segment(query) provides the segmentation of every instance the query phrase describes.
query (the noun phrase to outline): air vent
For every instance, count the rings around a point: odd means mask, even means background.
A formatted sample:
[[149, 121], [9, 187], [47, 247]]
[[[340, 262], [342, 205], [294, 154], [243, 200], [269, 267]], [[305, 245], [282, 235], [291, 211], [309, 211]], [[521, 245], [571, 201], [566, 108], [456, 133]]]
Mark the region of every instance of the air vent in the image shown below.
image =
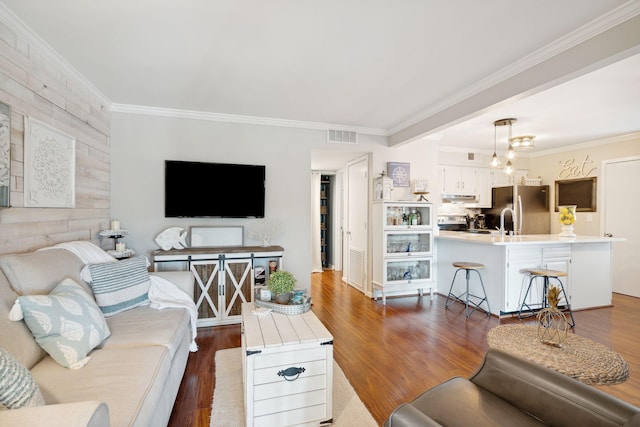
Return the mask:
[[357, 144], [357, 132], [350, 131], [334, 130], [327, 130], [327, 142], [331, 143], [352, 144]]

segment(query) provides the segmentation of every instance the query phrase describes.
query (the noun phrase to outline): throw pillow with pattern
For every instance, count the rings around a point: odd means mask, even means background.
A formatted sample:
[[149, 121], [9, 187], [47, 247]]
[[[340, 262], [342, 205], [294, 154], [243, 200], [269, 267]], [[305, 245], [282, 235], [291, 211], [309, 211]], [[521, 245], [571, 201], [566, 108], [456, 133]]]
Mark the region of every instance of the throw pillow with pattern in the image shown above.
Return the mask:
[[29, 370], [23, 365], [12, 355], [0, 347], [0, 403], [9, 409], [15, 409], [23, 407], [40, 406], [45, 404], [43, 397]]
[[22, 316], [16, 316], [12, 321], [23, 316], [26, 324], [41, 347], [55, 360], [61, 365], [73, 369], [81, 368], [90, 360], [88, 353], [110, 335], [110, 331], [102, 313], [89, 294], [73, 279], [67, 278], [62, 281], [47, 295], [31, 295], [18, 297], [16, 304], [21, 310]]

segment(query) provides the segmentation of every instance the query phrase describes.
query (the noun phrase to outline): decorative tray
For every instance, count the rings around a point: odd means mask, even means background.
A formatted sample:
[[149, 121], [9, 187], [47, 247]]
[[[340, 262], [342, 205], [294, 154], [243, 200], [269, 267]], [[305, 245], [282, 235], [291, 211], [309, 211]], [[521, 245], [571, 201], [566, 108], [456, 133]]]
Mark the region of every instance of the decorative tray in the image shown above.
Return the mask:
[[258, 307], [263, 307], [271, 309], [275, 312], [288, 315], [301, 314], [306, 312], [310, 310], [311, 306], [311, 298], [307, 298], [303, 304], [280, 304], [273, 302], [256, 299], [254, 304]]

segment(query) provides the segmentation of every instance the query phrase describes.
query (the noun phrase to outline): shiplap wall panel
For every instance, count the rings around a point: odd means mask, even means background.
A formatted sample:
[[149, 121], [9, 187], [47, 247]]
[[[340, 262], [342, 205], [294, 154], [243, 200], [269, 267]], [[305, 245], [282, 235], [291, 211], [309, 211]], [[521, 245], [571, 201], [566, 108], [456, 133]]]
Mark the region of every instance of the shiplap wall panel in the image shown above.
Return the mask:
[[[109, 226], [111, 161], [110, 150], [110, 112], [102, 96], [96, 92], [37, 42], [32, 42], [18, 23], [6, 21], [3, 16], [0, 20], [0, 101], [11, 106], [11, 181], [10, 208], [0, 208], [0, 254], [26, 252], [64, 241], [77, 240], [92, 240], [110, 249], [111, 241], [100, 239], [98, 233]], [[24, 116], [30, 116], [76, 138], [76, 207], [71, 209], [49, 208], [25, 208], [23, 203], [24, 179]]]

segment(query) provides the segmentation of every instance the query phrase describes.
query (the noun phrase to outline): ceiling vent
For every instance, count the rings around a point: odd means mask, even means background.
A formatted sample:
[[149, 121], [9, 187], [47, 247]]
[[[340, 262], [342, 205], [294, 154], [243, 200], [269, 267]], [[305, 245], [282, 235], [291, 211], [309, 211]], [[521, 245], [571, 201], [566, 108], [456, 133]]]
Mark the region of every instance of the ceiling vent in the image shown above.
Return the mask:
[[327, 142], [331, 143], [352, 144], [357, 144], [357, 132], [350, 131], [334, 130], [327, 130]]

